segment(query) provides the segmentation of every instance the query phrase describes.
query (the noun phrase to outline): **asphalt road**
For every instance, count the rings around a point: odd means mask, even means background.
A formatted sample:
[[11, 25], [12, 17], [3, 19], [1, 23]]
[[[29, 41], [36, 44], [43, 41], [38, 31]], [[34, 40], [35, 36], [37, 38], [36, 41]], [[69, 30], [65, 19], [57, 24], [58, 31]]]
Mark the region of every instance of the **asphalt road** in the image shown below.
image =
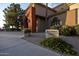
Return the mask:
[[[0, 56], [59, 56], [59, 54], [53, 51], [51, 51], [47, 49], [34, 44], [20, 38], [24, 35], [23, 34], [22, 32], [0, 32]], [[27, 37], [27, 39], [28, 39], [28, 38]]]

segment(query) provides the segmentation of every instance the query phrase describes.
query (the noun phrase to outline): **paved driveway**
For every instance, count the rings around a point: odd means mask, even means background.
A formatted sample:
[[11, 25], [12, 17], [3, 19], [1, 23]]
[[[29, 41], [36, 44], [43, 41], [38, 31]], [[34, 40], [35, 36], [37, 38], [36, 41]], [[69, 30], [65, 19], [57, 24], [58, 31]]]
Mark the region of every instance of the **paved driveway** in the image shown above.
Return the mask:
[[21, 39], [21, 38], [23, 35], [23, 33], [19, 32], [0, 32], [0, 55], [3, 55], [1, 56], [5, 55], [9, 55], [10, 57], [10, 55], [17, 56], [59, 56], [59, 54], [53, 51], [51, 51], [47, 49], [41, 47], [31, 43], [25, 40]]

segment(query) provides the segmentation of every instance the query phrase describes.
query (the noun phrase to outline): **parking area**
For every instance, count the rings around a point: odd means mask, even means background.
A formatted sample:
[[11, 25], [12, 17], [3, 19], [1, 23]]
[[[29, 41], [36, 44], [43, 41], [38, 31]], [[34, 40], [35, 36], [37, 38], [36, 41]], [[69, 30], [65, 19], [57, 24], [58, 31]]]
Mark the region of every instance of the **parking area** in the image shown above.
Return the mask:
[[[53, 51], [51, 51], [47, 49], [34, 44], [33, 43], [29, 42], [27, 40], [22, 39], [23, 33], [22, 32], [0, 32], [0, 54], [1, 56], [7, 56], [8, 55], [8, 56], [59, 56], [60, 54], [57, 53]], [[30, 37], [29, 38], [27, 37], [28, 40], [30, 38], [32, 40], [32, 38], [35, 39], [33, 38], [34, 36], [38, 38], [38, 37], [41, 37], [42, 38], [41, 36], [43, 35], [40, 35], [40, 36], [39, 35], [35, 36], [36, 34], [33, 36], [33, 37]], [[37, 36], [39, 36], [37, 37]]]

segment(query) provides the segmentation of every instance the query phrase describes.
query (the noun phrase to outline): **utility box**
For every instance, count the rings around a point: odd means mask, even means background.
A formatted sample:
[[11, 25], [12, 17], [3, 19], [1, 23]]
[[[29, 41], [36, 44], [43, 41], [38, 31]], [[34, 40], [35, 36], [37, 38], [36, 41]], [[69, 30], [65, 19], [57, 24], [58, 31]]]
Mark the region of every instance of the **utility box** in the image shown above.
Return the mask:
[[53, 29], [46, 29], [45, 33], [46, 37], [46, 38], [53, 37], [57, 37], [55, 38], [59, 37], [59, 30]]

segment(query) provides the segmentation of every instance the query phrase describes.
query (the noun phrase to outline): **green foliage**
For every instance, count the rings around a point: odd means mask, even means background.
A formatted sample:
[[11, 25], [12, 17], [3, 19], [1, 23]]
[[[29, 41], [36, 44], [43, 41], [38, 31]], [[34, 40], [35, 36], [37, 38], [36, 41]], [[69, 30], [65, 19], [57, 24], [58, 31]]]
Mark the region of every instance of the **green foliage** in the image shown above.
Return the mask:
[[77, 35], [77, 33], [74, 26], [72, 27], [70, 27], [70, 35], [73, 35], [71, 36], [76, 35]]
[[51, 26], [50, 29], [59, 29], [59, 27], [57, 26]]
[[31, 30], [27, 28], [25, 28], [24, 31], [24, 33], [31, 33]]
[[75, 26], [68, 26], [65, 25], [61, 26], [51, 26], [50, 29], [58, 29], [59, 30], [59, 34], [62, 35], [68, 36], [79, 35], [79, 25]]
[[73, 48], [72, 45], [69, 44], [59, 38], [48, 38], [40, 42], [41, 45], [47, 47], [56, 51], [59, 52], [63, 53], [67, 55], [78, 55], [76, 54], [78, 53], [71, 49]]
[[58, 17], [54, 17], [51, 22], [51, 26], [54, 26], [57, 25], [55, 26], [60, 25], [60, 19], [59, 21]]
[[75, 28], [77, 36], [78, 34], [79, 36], [79, 25], [76, 25]]
[[23, 11], [20, 7], [20, 4], [19, 4], [11, 3], [13, 4], [9, 4], [11, 5], [3, 10], [3, 11], [5, 15], [4, 14], [5, 20], [6, 25], [9, 25], [9, 27], [11, 26], [15, 26], [18, 30], [19, 27], [19, 24], [17, 20], [17, 18], [21, 13], [22, 15]]
[[70, 31], [68, 26], [62, 26], [59, 30], [60, 34], [68, 36], [69, 34], [70, 36]]
[[55, 29], [59, 30], [61, 27], [61, 25], [57, 26], [50, 26], [50, 29]]
[[74, 27], [66, 26], [62, 26], [62, 28], [61, 26], [59, 30], [60, 34], [67, 36], [69, 36], [76, 35], [76, 31]]

